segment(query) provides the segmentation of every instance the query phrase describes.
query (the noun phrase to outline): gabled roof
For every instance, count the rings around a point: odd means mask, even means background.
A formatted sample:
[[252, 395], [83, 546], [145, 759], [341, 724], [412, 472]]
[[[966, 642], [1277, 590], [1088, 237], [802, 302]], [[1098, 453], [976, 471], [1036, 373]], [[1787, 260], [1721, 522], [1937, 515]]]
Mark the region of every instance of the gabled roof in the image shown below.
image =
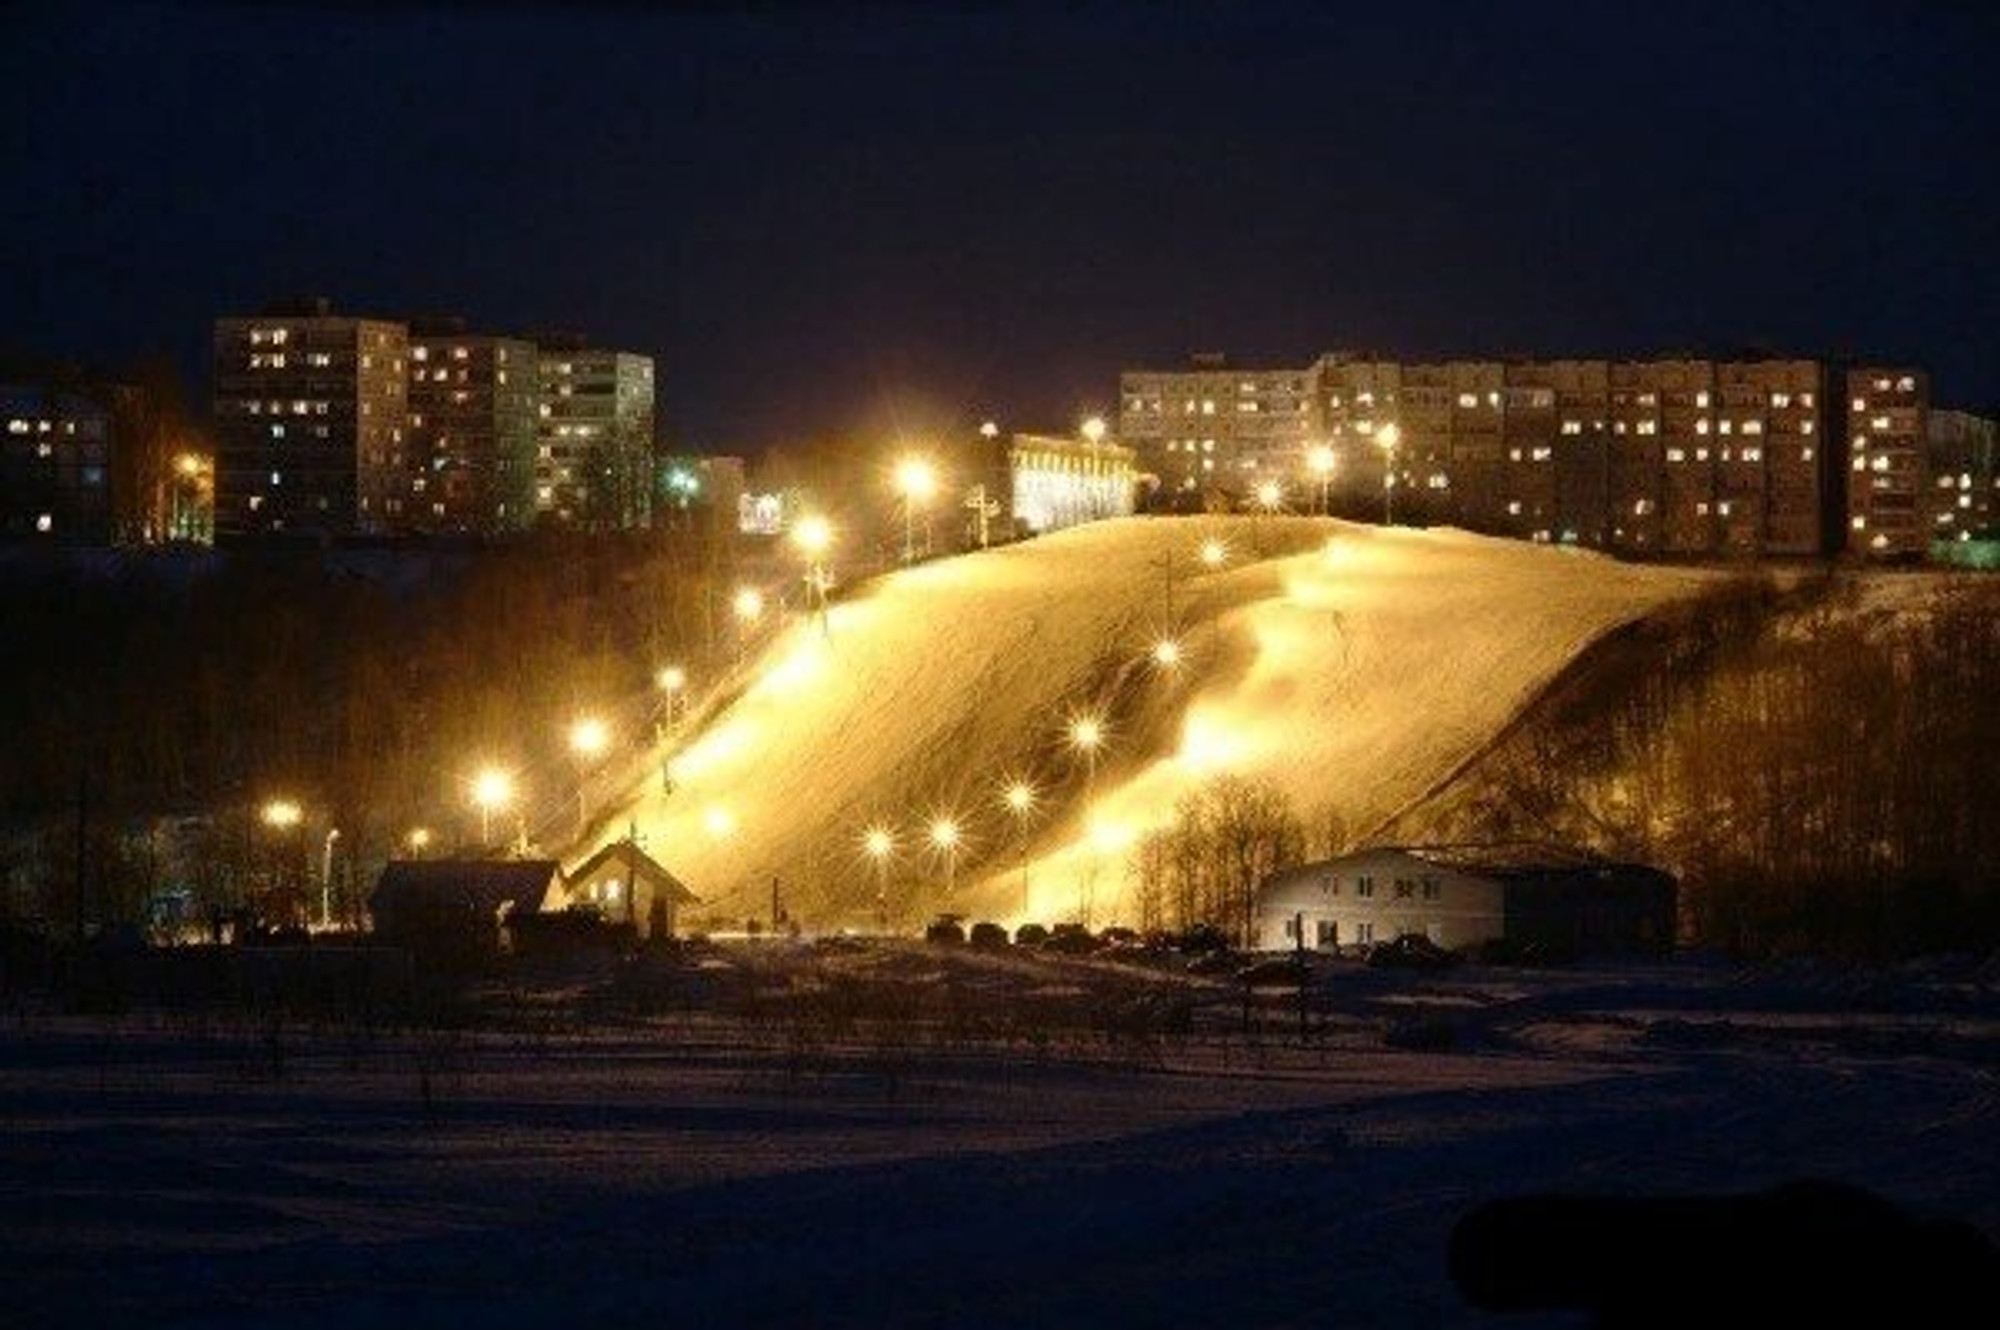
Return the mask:
[[370, 900], [370, 911], [378, 917], [403, 911], [480, 913], [490, 917], [507, 904], [517, 911], [539, 911], [560, 868], [553, 860], [503, 859], [429, 859], [392, 861], [384, 867]]
[[644, 883], [656, 893], [663, 893], [678, 904], [699, 904], [699, 898], [668, 870], [632, 841], [628, 839], [611, 842], [604, 846], [564, 877], [571, 884], [591, 878], [610, 862], [625, 866], [635, 880]]

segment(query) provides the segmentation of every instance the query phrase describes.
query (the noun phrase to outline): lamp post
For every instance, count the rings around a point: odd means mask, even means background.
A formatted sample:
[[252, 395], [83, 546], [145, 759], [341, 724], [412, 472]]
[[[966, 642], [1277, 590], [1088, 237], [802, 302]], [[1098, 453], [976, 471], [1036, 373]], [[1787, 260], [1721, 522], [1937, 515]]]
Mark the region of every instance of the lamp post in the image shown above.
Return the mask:
[[1384, 486], [1384, 525], [1393, 525], [1393, 497], [1397, 482], [1396, 471], [1396, 450], [1400, 440], [1400, 429], [1392, 422], [1380, 426], [1375, 433], [1376, 443], [1385, 450], [1386, 462]]
[[322, 890], [322, 903], [321, 926], [323, 932], [331, 929], [331, 885], [335, 845], [342, 835], [338, 828], [329, 828], [323, 842], [321, 882]]
[[1211, 537], [1203, 541], [1199, 548], [1199, 558], [1204, 567], [1214, 570], [1219, 569], [1228, 561], [1228, 549], [1226, 543], [1219, 538]]
[[902, 563], [910, 564], [915, 558], [914, 535], [914, 508], [920, 504], [927, 504], [937, 490], [937, 479], [935, 468], [925, 459], [912, 455], [901, 460], [896, 467], [895, 484], [902, 501], [904, 534]]
[[478, 810], [480, 818], [480, 845], [483, 853], [490, 845], [490, 819], [493, 812], [506, 808], [512, 801], [514, 794], [513, 780], [510, 774], [499, 768], [490, 766], [480, 770], [474, 777], [472, 785], [472, 801]]
[[422, 858], [432, 839], [432, 833], [428, 827], [419, 826], [413, 828], [406, 834], [405, 843], [412, 858]]
[[765, 604], [763, 594], [755, 588], [746, 587], [738, 590], [732, 602], [733, 611], [738, 622], [737, 643], [737, 658], [739, 667], [744, 660], [749, 633], [763, 615]]
[[1161, 639], [1154, 644], [1150, 654], [1155, 666], [1164, 671], [1170, 671], [1179, 667], [1184, 657], [1182, 648], [1178, 640], [1170, 636]]
[[876, 883], [876, 909], [878, 928], [884, 934], [888, 932], [887, 913], [887, 893], [889, 862], [896, 848], [894, 833], [886, 826], [878, 824], [867, 829], [862, 840], [863, 851], [872, 861]]
[[656, 686], [667, 696], [668, 725], [672, 725], [678, 722], [689, 679], [684, 668], [677, 665], [669, 665], [659, 670], [655, 677]]
[[956, 860], [961, 844], [961, 829], [956, 819], [948, 815], [942, 815], [933, 819], [929, 828], [929, 840], [934, 850], [944, 856], [947, 874], [944, 900], [949, 905], [955, 895], [955, 880]]
[[1002, 795], [1003, 803], [1015, 822], [1017, 839], [1017, 855], [1020, 874], [1022, 913], [1024, 921], [1030, 912], [1030, 892], [1027, 853], [1027, 834], [1028, 822], [1038, 803], [1038, 795], [1034, 786], [1024, 779], [1017, 779], [1007, 784]]
[[1253, 492], [1254, 500], [1261, 516], [1256, 523], [1258, 534], [1258, 554], [1264, 554], [1266, 549], [1265, 530], [1269, 518], [1282, 508], [1284, 501], [1283, 487], [1275, 480], [1268, 479], [1258, 483]]
[[[281, 845], [302, 825], [304, 813], [300, 804], [287, 797], [268, 800], [260, 810], [260, 821], [275, 834]], [[294, 872], [301, 866], [291, 859], [291, 850], [296, 850], [302, 859], [304, 855], [303, 847], [291, 847], [280, 857], [280, 863], [292, 862]], [[281, 867], [273, 889], [284, 886], [290, 874]]]
[[577, 784], [578, 833], [580, 837], [588, 831], [587, 785], [590, 767], [608, 748], [610, 736], [608, 728], [602, 720], [593, 716], [582, 716], [572, 722], [568, 732], [569, 746], [576, 762]]
[[1330, 515], [1330, 480], [1337, 466], [1337, 457], [1331, 446], [1320, 443], [1310, 450], [1307, 460], [1309, 469], [1318, 481], [1320, 493], [1319, 511], [1322, 516]]
[[818, 615], [823, 633], [831, 635], [826, 595], [830, 582], [824, 560], [834, 538], [834, 531], [830, 522], [823, 516], [812, 514], [801, 517], [792, 528], [792, 542], [806, 558], [805, 581], [809, 611]]

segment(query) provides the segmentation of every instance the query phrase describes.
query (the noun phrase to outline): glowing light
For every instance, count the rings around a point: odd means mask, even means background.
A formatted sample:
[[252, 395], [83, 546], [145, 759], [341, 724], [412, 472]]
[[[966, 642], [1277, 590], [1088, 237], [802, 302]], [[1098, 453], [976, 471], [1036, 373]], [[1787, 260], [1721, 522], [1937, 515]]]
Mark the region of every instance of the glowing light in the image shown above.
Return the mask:
[[610, 736], [608, 728], [602, 720], [594, 717], [582, 717], [571, 724], [568, 734], [569, 742], [573, 751], [582, 757], [597, 757], [609, 746]]
[[742, 588], [736, 594], [733, 601], [733, 609], [738, 618], [748, 623], [754, 622], [762, 616], [765, 606], [764, 598], [761, 592], [754, 588]]
[[961, 842], [961, 829], [956, 819], [948, 816], [940, 816], [931, 822], [928, 829], [928, 838], [932, 846], [939, 851], [948, 853], [957, 849]]
[[292, 800], [280, 798], [268, 801], [261, 810], [261, 819], [266, 825], [278, 830], [287, 830], [299, 825], [303, 819], [303, 811], [300, 805]]
[[1154, 645], [1151, 653], [1154, 664], [1163, 669], [1173, 669], [1182, 662], [1183, 654], [1181, 646], [1176, 639], [1163, 638]]
[[655, 677], [655, 681], [658, 688], [671, 694], [683, 691], [687, 687], [688, 677], [685, 670], [678, 666], [667, 666], [658, 671]]
[[1273, 512], [1282, 506], [1284, 499], [1282, 486], [1276, 480], [1265, 480], [1256, 486], [1254, 494], [1257, 504], [1268, 512]]
[[814, 514], [801, 517], [794, 525], [791, 534], [793, 542], [803, 553], [815, 558], [824, 554], [833, 542], [834, 532], [831, 523], [823, 516]]
[[980, 426], [978, 431], [982, 438], [990, 440], [996, 438], [1000, 431], [996, 422], [992, 420], [986, 420]]
[[910, 456], [901, 460], [896, 467], [895, 476], [896, 488], [906, 500], [915, 503], [927, 502], [935, 493], [937, 486], [937, 477], [934, 467], [922, 457]]
[[1086, 754], [1095, 752], [1105, 743], [1106, 726], [1102, 716], [1092, 713], [1085, 713], [1072, 717], [1067, 728], [1067, 738], [1071, 747]]
[[514, 797], [513, 779], [508, 772], [494, 767], [486, 767], [476, 774], [472, 786], [472, 801], [483, 809], [493, 809], [506, 806]]
[[702, 820], [704, 829], [710, 837], [720, 840], [730, 837], [737, 830], [737, 820], [731, 811], [719, 805], [712, 805], [704, 811]]
[[1308, 455], [1308, 467], [1317, 476], [1324, 478], [1330, 476], [1337, 466], [1337, 458], [1333, 449], [1329, 446], [1321, 444], [1311, 449]]
[[1129, 824], [1116, 820], [1099, 818], [1092, 821], [1089, 832], [1089, 840], [1094, 851], [1101, 854], [1112, 853], [1129, 846], [1135, 838], [1135, 831]]
[[1033, 810], [1038, 801], [1037, 792], [1033, 785], [1024, 780], [1015, 780], [1006, 785], [1002, 794], [1003, 801], [1008, 810], [1017, 817], [1024, 817]]
[[1181, 762], [1198, 771], [1214, 771], [1231, 765], [1242, 756], [1242, 743], [1213, 719], [1203, 716], [1191, 717], [1185, 728], [1179, 758]]
[[1400, 429], [1394, 422], [1381, 425], [1375, 433], [1375, 439], [1378, 444], [1386, 449], [1393, 450], [1398, 444], [1400, 440]]
[[207, 468], [206, 459], [194, 453], [183, 453], [176, 458], [175, 465], [178, 472], [184, 477], [193, 478], [202, 474]]
[[1229, 553], [1226, 542], [1215, 537], [1202, 541], [1199, 551], [1199, 558], [1203, 565], [1212, 569], [1222, 567], [1227, 561]]
[[867, 828], [862, 838], [862, 847], [865, 854], [879, 862], [893, 854], [896, 847], [895, 835], [888, 827], [878, 824]]
[[420, 852], [427, 848], [432, 842], [432, 833], [428, 828], [419, 826], [411, 829], [406, 836], [406, 843], [409, 849], [414, 852]]
[[1082, 422], [1081, 433], [1088, 442], [1095, 444], [1101, 442], [1109, 431], [1103, 417], [1091, 416]]

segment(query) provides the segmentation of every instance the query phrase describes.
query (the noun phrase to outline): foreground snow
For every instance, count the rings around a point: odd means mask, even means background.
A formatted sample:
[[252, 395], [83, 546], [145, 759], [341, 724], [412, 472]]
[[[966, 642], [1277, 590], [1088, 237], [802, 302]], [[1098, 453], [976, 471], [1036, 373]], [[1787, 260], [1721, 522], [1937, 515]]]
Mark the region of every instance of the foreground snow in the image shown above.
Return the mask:
[[[1323, 985], [1330, 1022], [1303, 1042], [1274, 1026], [1255, 1040], [1217, 1032], [1140, 1046], [1097, 1040], [1013, 1048], [897, 1027], [830, 1043], [802, 1043], [797, 1028], [692, 1014], [582, 1034], [367, 1037], [152, 1018], [90, 1023], [35, 1016], [0, 1031], [1, 1278], [20, 1324], [245, 1326], [770, 1324], [1017, 1325], [1207, 1323], [1473, 1325], [1443, 1276], [1448, 1228], [1475, 1200], [1541, 1188], [1631, 1193], [1752, 1189], [1804, 1174], [1859, 1183], [1917, 1211], [2000, 1229], [1990, 1060], [2000, 1032], [1989, 984], [1867, 988], [1676, 965], [1649, 971], [1542, 976], [1473, 971], [1432, 980], [1342, 968]], [[1451, 1051], [1419, 1054], [1385, 1047], [1382, 1031], [1400, 1008], [1452, 1025]], [[1022, 977], [1102, 997], [1114, 982], [1090, 962], [1009, 962]], [[945, 967], [940, 982], [976, 983], [975, 969]], [[1865, 991], [1884, 1014], [1854, 1014]]]
[[[720, 914], [763, 913], [775, 878], [789, 906], [823, 927], [869, 919], [877, 881], [860, 843], [868, 826], [893, 829], [899, 850], [885, 866], [892, 914], [907, 922], [946, 904], [1003, 917], [1065, 918], [1088, 896], [1098, 924], [1122, 916], [1131, 844], [1170, 815], [1176, 798], [1223, 770], [1274, 781], [1303, 812], [1367, 828], [1419, 797], [1477, 752], [1591, 640], [1705, 585], [1710, 576], [1445, 531], [1394, 530], [1304, 519], [1118, 520], [894, 575], [834, 609], [827, 632], [801, 625], [777, 640], [748, 690], [675, 759], [676, 792], [649, 791], [605, 824], [637, 824], [651, 847]], [[1022, 900], [1017, 827], [999, 797], [1009, 778], [1031, 780], [1040, 796], [1029, 822], [1028, 902]], [[1080, 715], [1104, 716], [1108, 743], [1094, 763], [1067, 746], [1067, 722]], [[940, 818], [957, 823], [963, 839], [952, 863], [928, 841]], [[1220, 571], [1203, 568], [1196, 555], [1206, 539], [1226, 540], [1231, 559]], [[1168, 634], [1182, 646], [1182, 663], [1164, 670], [1148, 654]], [[1176, 582], [1169, 623], [1165, 570], [1171, 558]]]

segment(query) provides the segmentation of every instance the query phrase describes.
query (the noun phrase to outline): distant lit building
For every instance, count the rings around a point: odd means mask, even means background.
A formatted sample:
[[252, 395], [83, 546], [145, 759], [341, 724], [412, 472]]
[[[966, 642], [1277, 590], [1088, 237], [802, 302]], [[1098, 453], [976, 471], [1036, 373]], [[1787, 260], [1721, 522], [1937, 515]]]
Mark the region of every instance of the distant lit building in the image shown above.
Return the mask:
[[649, 525], [655, 479], [653, 448], [655, 405], [654, 364], [648, 356], [586, 347], [574, 341], [546, 340], [540, 346], [540, 390], [536, 500], [541, 520], [559, 527], [597, 531], [632, 530]]
[[1929, 486], [1926, 491], [1926, 526], [1932, 541], [1968, 542], [1976, 538], [2000, 539], [2000, 428], [1993, 419], [1962, 411], [1932, 409], [1927, 424]]
[[395, 530], [416, 534], [504, 535], [528, 530], [536, 520], [536, 466], [540, 393], [536, 346], [525, 340], [466, 332], [461, 322], [415, 325], [409, 350], [409, 367], [406, 493], [387, 500], [386, 522]]
[[1931, 537], [1927, 516], [1929, 431], [1927, 376], [1910, 368], [1857, 367], [1846, 371], [1848, 460], [1847, 507], [1849, 526], [1848, 549], [1877, 557], [1911, 557], [1925, 553]]
[[1088, 522], [1132, 514], [1138, 480], [1135, 450], [1111, 441], [1029, 434], [1013, 434], [1004, 446], [1006, 471], [1004, 515], [1008, 525], [1026, 535], [1041, 534]]
[[115, 414], [105, 403], [86, 393], [46, 387], [0, 385], [0, 537], [58, 544], [106, 544], [111, 540], [113, 520], [111, 470]]
[[675, 514], [722, 513], [729, 524], [734, 525], [740, 502], [746, 491], [745, 464], [741, 457], [679, 454], [660, 457], [656, 465], [652, 509], [656, 526]]
[[1117, 438], [1136, 453], [1136, 466], [1167, 499], [1214, 490], [1227, 495], [1245, 493], [1261, 477], [1299, 457], [1315, 431], [1310, 369], [1235, 369], [1221, 355], [1199, 355], [1182, 371], [1130, 371], [1121, 375]]
[[215, 524], [218, 536], [324, 536], [394, 529], [390, 501], [401, 499], [407, 487], [406, 390], [407, 327], [399, 322], [335, 315], [325, 300], [275, 307], [261, 316], [218, 318], [214, 328]]

